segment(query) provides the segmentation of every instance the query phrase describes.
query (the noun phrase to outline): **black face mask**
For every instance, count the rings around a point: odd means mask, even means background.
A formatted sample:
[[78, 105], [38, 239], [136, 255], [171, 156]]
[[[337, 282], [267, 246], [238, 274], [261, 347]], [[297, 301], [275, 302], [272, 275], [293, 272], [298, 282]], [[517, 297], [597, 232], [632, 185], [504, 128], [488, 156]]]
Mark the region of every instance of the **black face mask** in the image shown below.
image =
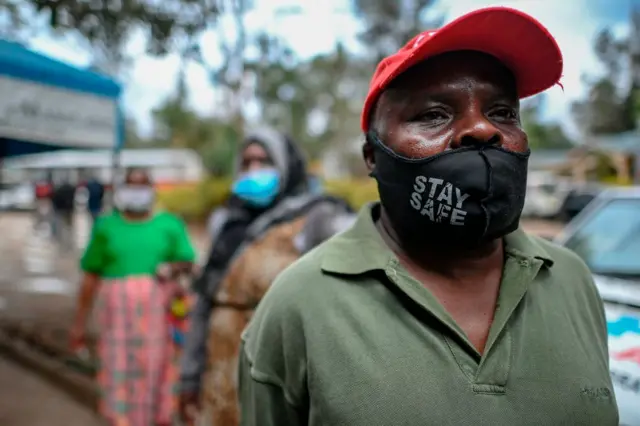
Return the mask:
[[382, 204], [402, 244], [409, 248], [433, 244], [452, 247], [471, 247], [503, 236], [517, 229], [525, 198], [529, 152], [515, 153], [492, 145], [481, 145], [456, 149], [425, 158], [415, 159], [404, 157], [392, 151], [373, 133], [369, 133], [366, 140], [374, 146], [375, 168], [371, 175], [376, 179]]

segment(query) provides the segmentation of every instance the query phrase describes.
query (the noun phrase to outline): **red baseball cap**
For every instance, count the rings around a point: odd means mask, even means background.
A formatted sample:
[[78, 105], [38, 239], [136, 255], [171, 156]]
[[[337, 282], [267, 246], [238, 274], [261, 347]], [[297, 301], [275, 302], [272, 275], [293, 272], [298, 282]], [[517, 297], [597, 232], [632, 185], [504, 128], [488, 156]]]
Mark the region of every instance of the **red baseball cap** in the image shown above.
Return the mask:
[[520, 11], [505, 7], [488, 7], [468, 13], [437, 30], [424, 31], [415, 37], [396, 53], [383, 59], [378, 65], [372, 78], [361, 116], [361, 125], [363, 132], [368, 130], [370, 113], [379, 96], [391, 81], [413, 66], [429, 58], [442, 53], [463, 50], [471, 50], [490, 54], [506, 65], [515, 74], [519, 97], [524, 98], [541, 92], [558, 83], [562, 73], [563, 61], [561, 52], [554, 38], [542, 24], [532, 17]]

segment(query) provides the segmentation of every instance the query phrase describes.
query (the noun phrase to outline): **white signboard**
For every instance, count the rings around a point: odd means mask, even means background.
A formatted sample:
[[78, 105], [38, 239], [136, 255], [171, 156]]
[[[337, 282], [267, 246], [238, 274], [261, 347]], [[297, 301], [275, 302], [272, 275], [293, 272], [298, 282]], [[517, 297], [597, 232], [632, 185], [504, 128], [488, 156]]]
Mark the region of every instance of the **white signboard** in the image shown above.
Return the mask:
[[0, 137], [36, 142], [68, 147], [103, 148], [113, 148], [116, 142], [117, 128], [116, 100], [87, 93], [73, 91], [0, 75]]

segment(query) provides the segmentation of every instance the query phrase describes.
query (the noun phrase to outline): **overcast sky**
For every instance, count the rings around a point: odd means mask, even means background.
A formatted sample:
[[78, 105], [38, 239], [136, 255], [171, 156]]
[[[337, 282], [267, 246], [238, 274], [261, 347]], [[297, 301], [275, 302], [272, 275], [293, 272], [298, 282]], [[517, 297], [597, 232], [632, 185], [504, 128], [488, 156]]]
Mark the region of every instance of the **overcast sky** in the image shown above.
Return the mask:
[[[640, 6], [640, 0], [517, 0], [503, 1], [469, 0], [440, 0], [438, 7], [445, 15], [448, 22], [464, 13], [482, 6], [499, 5], [514, 7], [531, 14], [542, 22], [556, 38], [564, 56], [563, 90], [558, 87], [549, 90], [546, 115], [566, 122], [570, 120], [569, 110], [571, 101], [583, 95], [585, 90], [581, 77], [584, 72], [598, 72], [599, 67], [592, 51], [593, 38], [599, 30], [607, 26], [622, 34], [626, 31], [630, 9], [633, 5]], [[284, 37], [300, 56], [307, 57], [332, 50], [338, 40], [356, 48], [360, 48], [355, 40], [358, 24], [349, 14], [349, 0], [298, 1], [288, 0], [256, 0], [257, 7], [246, 19], [250, 26], [265, 26]], [[179, 62], [177, 57], [171, 56], [160, 59], [150, 57], [144, 54], [142, 40], [133, 40], [129, 50], [137, 59], [126, 83], [124, 101], [126, 110], [137, 119], [143, 132], [147, 133], [151, 130], [150, 110], [168, 96], [174, 88]], [[31, 48], [84, 67], [89, 61], [88, 55], [75, 44], [41, 36], [31, 41]], [[214, 90], [209, 83], [203, 70], [194, 65], [188, 68], [187, 73], [192, 105], [202, 113], [210, 112], [213, 105]], [[211, 63], [218, 61], [215, 34], [210, 34], [204, 40], [205, 54]], [[302, 13], [286, 16], [277, 15], [275, 11], [291, 5], [298, 6]]]

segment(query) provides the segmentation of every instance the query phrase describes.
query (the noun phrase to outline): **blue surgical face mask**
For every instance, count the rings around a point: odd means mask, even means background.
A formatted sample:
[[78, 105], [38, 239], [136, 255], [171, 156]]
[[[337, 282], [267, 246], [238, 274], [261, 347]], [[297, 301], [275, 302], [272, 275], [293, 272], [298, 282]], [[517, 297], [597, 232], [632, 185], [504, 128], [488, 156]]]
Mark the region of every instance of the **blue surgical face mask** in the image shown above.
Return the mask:
[[232, 193], [236, 196], [244, 201], [251, 206], [261, 208], [269, 206], [274, 201], [278, 194], [280, 187], [280, 173], [275, 169], [262, 169], [244, 173], [237, 178], [232, 187]]

